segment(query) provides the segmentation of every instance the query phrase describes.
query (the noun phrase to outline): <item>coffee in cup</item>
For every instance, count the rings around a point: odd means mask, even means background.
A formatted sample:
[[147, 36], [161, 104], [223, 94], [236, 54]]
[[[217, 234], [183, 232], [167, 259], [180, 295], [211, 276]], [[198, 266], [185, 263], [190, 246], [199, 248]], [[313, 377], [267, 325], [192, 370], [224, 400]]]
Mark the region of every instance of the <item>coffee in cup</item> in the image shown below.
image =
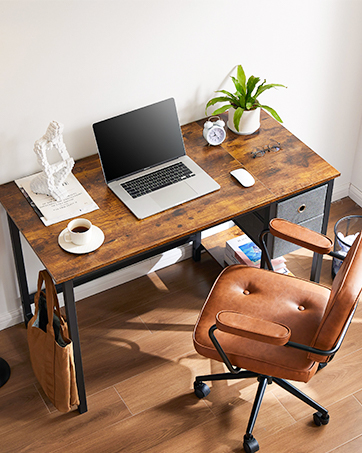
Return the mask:
[[68, 224], [66, 233], [64, 235], [64, 240], [67, 242], [71, 242], [76, 245], [84, 245], [91, 241], [92, 233], [92, 224], [89, 220], [82, 218], [71, 220]]

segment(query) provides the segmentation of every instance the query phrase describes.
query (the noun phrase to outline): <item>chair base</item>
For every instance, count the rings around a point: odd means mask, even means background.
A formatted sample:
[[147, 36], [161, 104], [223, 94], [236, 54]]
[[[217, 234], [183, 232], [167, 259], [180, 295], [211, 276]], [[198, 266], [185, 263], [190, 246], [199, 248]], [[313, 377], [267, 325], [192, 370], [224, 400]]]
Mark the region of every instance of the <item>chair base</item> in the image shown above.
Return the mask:
[[195, 394], [199, 399], [206, 397], [210, 392], [210, 388], [202, 381], [212, 381], [229, 380], [251, 378], [256, 378], [259, 382], [258, 388], [256, 394], [250, 416], [249, 421], [243, 443], [243, 446], [246, 453], [254, 453], [258, 451], [259, 447], [258, 443], [252, 434], [260, 408], [267, 385], [275, 383], [299, 399], [313, 408], [318, 411], [313, 416], [314, 423], [318, 426], [325, 425], [329, 422], [329, 418], [328, 411], [322, 406], [288, 382], [286, 380], [270, 376], [260, 375], [254, 372], [242, 370], [237, 373], [225, 373], [200, 376], [195, 377], [194, 388]]
[[6, 361], [4, 359], [0, 358], [0, 387], [2, 387], [8, 380], [10, 376], [10, 367]]

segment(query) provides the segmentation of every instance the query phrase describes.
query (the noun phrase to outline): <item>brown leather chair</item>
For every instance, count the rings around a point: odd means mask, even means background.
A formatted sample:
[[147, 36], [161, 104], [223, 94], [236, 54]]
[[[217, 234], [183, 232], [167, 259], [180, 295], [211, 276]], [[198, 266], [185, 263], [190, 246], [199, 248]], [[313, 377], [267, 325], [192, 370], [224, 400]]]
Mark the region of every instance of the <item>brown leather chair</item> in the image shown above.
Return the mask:
[[[362, 234], [358, 235], [334, 280], [331, 289], [310, 281], [261, 269], [237, 265], [227, 267], [218, 277], [200, 313], [193, 335], [195, 350], [205, 357], [224, 362], [229, 369], [229, 373], [196, 377], [194, 384], [195, 394], [200, 398], [207, 396], [211, 389], [202, 381], [248, 378], [255, 377], [259, 383], [243, 444], [245, 452], [253, 453], [259, 450], [259, 446], [252, 433], [266, 387], [274, 382], [315, 409], [314, 419], [315, 425], [326, 425], [329, 420], [328, 411], [284, 379], [307, 382], [331, 359], [340, 347], [356, 308], [362, 285]], [[332, 254], [333, 242], [327, 237], [281, 219], [272, 219], [269, 231], [275, 236], [307, 248], [315, 252]], [[270, 259], [266, 256], [270, 268]]]

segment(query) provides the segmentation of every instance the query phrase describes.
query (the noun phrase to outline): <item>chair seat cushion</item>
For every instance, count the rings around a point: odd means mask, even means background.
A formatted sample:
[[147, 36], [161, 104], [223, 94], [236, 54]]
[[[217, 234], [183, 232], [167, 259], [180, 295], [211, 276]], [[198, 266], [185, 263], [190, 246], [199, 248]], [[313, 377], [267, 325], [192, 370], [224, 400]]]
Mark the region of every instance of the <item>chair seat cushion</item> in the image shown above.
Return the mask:
[[[330, 294], [329, 289], [315, 283], [297, 278], [268, 271], [240, 265], [234, 265], [227, 268], [221, 273], [214, 285], [204, 305], [194, 330], [194, 341], [195, 349], [203, 356], [222, 361], [208, 335], [209, 328], [216, 323], [216, 316], [218, 312], [226, 310], [239, 312], [246, 315], [281, 324], [288, 327], [291, 332], [290, 341], [307, 345], [311, 344], [325, 312]], [[264, 343], [248, 338], [217, 330], [215, 335], [233, 365], [251, 371], [280, 378], [306, 382], [313, 376], [317, 369], [318, 363], [308, 358], [308, 353], [290, 347]]]

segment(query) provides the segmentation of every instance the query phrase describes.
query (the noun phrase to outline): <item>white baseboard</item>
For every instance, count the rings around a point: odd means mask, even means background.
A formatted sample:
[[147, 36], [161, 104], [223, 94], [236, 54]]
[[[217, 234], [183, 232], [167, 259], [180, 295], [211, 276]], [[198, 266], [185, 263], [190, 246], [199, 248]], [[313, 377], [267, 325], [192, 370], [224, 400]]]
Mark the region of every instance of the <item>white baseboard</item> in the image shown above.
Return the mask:
[[[74, 289], [75, 299], [77, 301], [119, 285], [138, 278], [186, 259], [190, 258], [192, 255], [192, 244], [188, 244], [168, 251], [162, 254], [135, 264], [80, 286]], [[63, 305], [63, 298], [61, 293], [59, 296], [59, 303]]]
[[[156, 271], [186, 259], [191, 258], [192, 254], [192, 244], [190, 243], [179, 247], [175, 248], [149, 259], [140, 262], [87, 283], [78, 287], [74, 288], [75, 300], [77, 301], [119, 285]], [[10, 312], [0, 313], [0, 330], [4, 329], [23, 322], [23, 315], [21, 307], [20, 297], [16, 304], [19, 308]], [[210, 235], [229, 228], [234, 224], [230, 221], [209, 229], [202, 233], [202, 237], [206, 237]], [[62, 307], [64, 304], [63, 295], [59, 293], [59, 302]]]
[[[23, 312], [21, 307], [17, 309], [7, 312], [1, 313], [0, 320], [0, 330], [2, 330], [15, 325], [23, 322], [24, 320]], [[19, 306], [20, 304], [20, 298], [19, 300]]]
[[350, 195], [350, 184], [345, 184], [341, 185], [335, 185], [333, 190], [332, 197], [332, 202], [339, 200]]
[[360, 206], [362, 206], [362, 191], [360, 190], [352, 184], [351, 183], [349, 190], [349, 197], [356, 203]]
[[[149, 259], [140, 262], [92, 281], [86, 284], [74, 288], [75, 300], [77, 301], [119, 285], [176, 263], [189, 258], [192, 256], [192, 244], [187, 244], [173, 249]], [[0, 330], [4, 329], [23, 322], [24, 321], [22, 309], [21, 307], [10, 312], [1, 313], [0, 320]], [[64, 305], [63, 293], [58, 295], [60, 307]], [[21, 305], [20, 298], [17, 303]]]
[[335, 185], [332, 196], [332, 202], [335, 201], [339, 200], [345, 197], [349, 197], [356, 203], [360, 206], [362, 206], [362, 191], [352, 184], [348, 182], [348, 184], [339, 185]]

